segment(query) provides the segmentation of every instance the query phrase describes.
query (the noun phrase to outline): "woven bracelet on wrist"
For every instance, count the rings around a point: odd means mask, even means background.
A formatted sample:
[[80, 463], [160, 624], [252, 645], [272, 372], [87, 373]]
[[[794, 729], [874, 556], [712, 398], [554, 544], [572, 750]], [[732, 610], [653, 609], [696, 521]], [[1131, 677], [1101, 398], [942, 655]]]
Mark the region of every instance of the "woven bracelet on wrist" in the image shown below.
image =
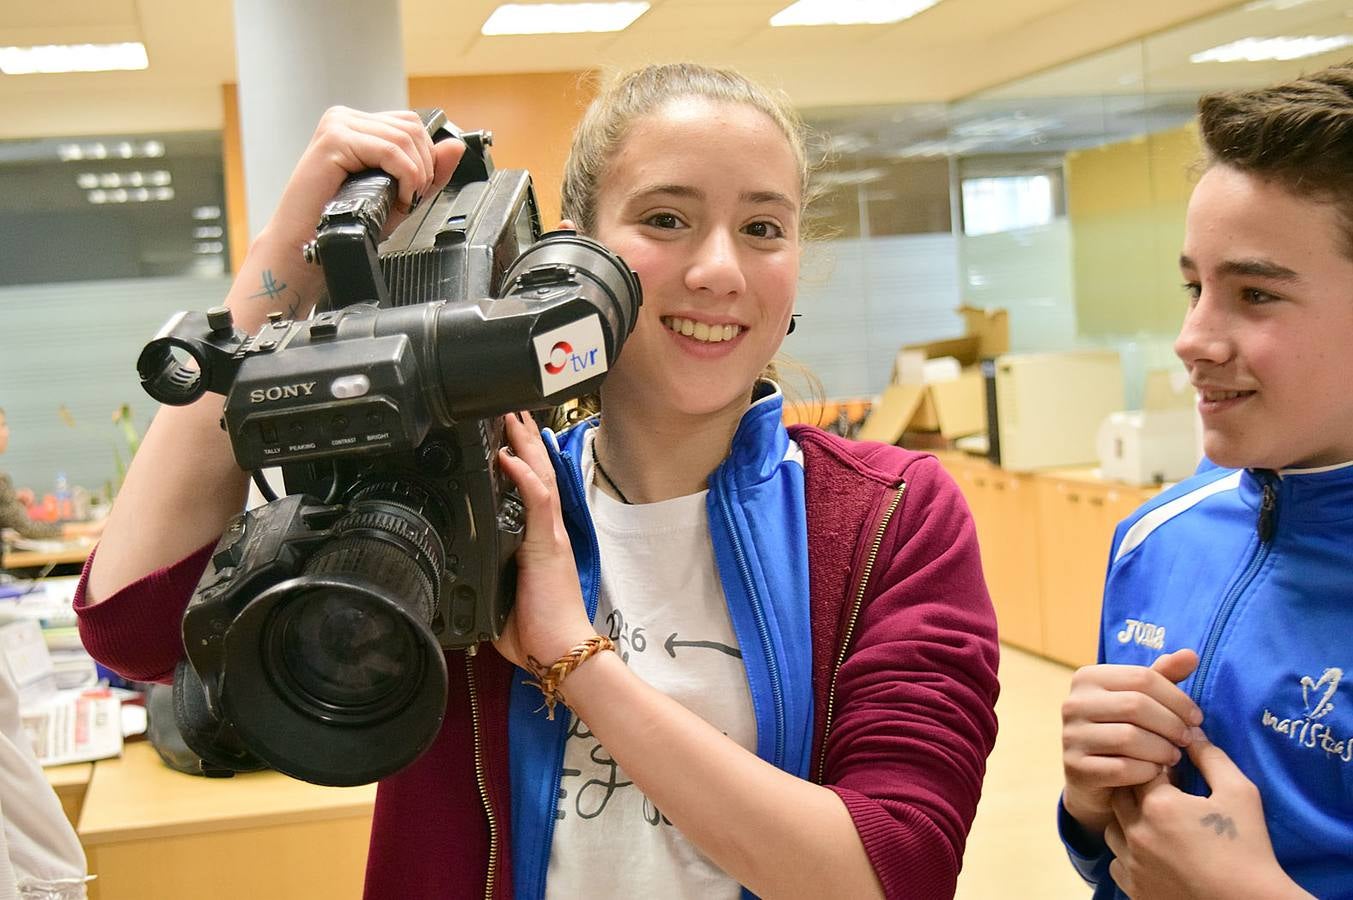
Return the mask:
[[550, 666], [545, 666], [533, 657], [528, 657], [527, 663], [535, 679], [523, 683], [539, 688], [544, 698], [543, 708], [547, 709], [547, 718], [553, 721], [555, 705], [564, 701], [559, 687], [567, 675], [596, 653], [615, 649], [615, 644], [608, 636], [596, 635], [576, 645]]

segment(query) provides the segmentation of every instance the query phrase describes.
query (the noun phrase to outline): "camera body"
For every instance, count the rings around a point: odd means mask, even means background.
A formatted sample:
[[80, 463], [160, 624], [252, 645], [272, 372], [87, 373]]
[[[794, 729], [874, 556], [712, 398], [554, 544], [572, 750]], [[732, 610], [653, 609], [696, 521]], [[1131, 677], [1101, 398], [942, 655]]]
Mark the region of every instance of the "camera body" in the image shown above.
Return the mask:
[[[395, 195], [395, 181], [380, 171], [355, 174], [326, 208], [306, 258], [323, 266], [328, 298], [308, 322], [291, 321], [277, 313], [253, 336], [236, 329], [227, 309], [178, 313], [145, 348], [137, 364], [144, 388], [159, 401], [183, 405], [210, 391], [226, 395], [222, 424], [241, 468], [281, 467], [287, 492], [231, 521], [183, 616], [185, 659], [175, 676], [175, 711], [181, 733], [209, 775], [269, 766], [310, 782], [341, 785], [366, 783], [404, 767], [432, 743], [444, 715], [447, 679], [444, 651], [497, 638], [510, 611], [525, 514], [514, 487], [497, 468], [504, 412], [554, 405], [596, 389], [634, 326], [642, 296], [637, 278], [620, 259], [595, 242], [567, 231], [542, 235], [528, 173], [493, 169], [486, 134], [463, 134], [468, 149], [450, 183], [427, 207], [377, 243]], [[424, 117], [433, 138], [450, 135], [439, 112]]]

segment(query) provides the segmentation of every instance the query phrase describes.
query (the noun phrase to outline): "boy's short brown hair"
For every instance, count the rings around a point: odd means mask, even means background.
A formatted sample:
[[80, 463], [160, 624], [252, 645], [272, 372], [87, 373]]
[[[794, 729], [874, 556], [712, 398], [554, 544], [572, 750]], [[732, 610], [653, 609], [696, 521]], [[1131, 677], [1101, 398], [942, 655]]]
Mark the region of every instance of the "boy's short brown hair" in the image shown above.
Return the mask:
[[1222, 164], [1276, 182], [1298, 195], [1335, 204], [1344, 224], [1345, 252], [1353, 258], [1353, 62], [1348, 62], [1266, 88], [1213, 93], [1199, 100], [1200, 130], [1210, 165]]

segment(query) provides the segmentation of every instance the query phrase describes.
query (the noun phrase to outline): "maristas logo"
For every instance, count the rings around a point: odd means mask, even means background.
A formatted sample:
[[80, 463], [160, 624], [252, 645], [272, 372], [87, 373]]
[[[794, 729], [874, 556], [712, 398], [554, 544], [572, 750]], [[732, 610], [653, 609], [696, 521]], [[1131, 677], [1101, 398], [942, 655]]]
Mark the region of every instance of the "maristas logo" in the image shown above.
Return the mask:
[[1353, 735], [1337, 735], [1325, 719], [1336, 709], [1336, 697], [1343, 675], [1343, 669], [1332, 667], [1325, 670], [1318, 679], [1306, 674], [1299, 681], [1304, 710], [1302, 714], [1291, 718], [1283, 718], [1264, 708], [1261, 723], [1275, 733], [1295, 742], [1304, 749], [1323, 751], [1327, 756], [1336, 757], [1346, 763], [1353, 762]]

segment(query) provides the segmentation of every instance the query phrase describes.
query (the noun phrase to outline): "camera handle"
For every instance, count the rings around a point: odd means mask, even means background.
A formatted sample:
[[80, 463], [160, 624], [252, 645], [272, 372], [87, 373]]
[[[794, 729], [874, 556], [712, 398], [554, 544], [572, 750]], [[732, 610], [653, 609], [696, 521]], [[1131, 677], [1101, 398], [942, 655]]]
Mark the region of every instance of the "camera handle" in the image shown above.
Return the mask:
[[[398, 195], [398, 181], [380, 169], [369, 169], [349, 176], [322, 212], [315, 240], [304, 248], [305, 260], [323, 266], [330, 309], [341, 308], [356, 303], [372, 303], [382, 308], [390, 307], [389, 292], [380, 268], [378, 249], [390, 211]], [[493, 167], [487, 148], [493, 143], [491, 132], [464, 132], [448, 121], [442, 109], [418, 110], [425, 128], [434, 142], [449, 138], [459, 139], [466, 144], [466, 151], [452, 176], [451, 185], [486, 180]]]

